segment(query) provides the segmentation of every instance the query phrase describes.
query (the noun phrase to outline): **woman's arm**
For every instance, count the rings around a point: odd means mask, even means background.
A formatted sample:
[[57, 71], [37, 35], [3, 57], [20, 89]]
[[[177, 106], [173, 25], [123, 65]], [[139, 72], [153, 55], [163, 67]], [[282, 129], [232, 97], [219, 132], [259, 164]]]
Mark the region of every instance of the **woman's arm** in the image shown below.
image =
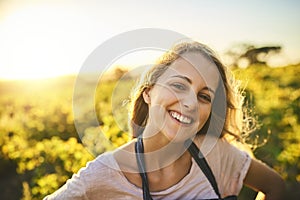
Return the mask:
[[286, 189], [285, 183], [280, 175], [272, 169], [266, 165], [259, 161], [252, 159], [248, 172], [244, 180], [244, 184], [251, 188], [255, 189], [254, 190], [263, 192], [265, 195], [265, 200], [280, 200], [284, 199], [284, 196]]

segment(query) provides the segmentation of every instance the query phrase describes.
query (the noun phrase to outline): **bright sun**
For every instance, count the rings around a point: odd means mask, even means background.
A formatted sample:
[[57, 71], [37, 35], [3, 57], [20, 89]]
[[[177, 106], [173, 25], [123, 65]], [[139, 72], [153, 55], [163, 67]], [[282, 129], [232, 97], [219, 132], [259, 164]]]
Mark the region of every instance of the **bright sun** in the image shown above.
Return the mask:
[[[1, 73], [0, 78], [11, 79], [32, 79], [53, 77], [58, 75], [72, 73], [69, 66], [70, 66], [63, 51], [62, 45], [65, 45], [62, 35], [65, 24], [62, 22], [61, 17], [63, 15], [62, 10], [58, 10], [46, 4], [39, 5], [31, 5], [21, 6], [21, 8], [6, 12], [6, 14], [3, 19], [0, 19], [1, 30], [0, 37], [2, 38], [0, 52], [2, 59], [0, 59]], [[73, 66], [73, 72], [75, 71]]]

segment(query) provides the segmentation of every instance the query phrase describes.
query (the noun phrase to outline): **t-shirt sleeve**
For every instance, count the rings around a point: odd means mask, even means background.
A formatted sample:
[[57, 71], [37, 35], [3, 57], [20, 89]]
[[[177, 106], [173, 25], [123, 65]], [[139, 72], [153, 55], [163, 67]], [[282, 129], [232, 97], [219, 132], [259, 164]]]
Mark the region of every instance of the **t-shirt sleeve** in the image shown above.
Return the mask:
[[238, 195], [243, 186], [243, 182], [245, 178], [251, 163], [251, 158], [249, 154], [233, 146], [226, 141], [220, 140], [217, 148], [217, 152], [213, 152], [219, 155], [214, 158], [219, 158], [212, 163], [214, 173], [217, 180], [219, 189], [222, 196]]
[[45, 197], [44, 200], [59, 200], [63, 199], [66, 200], [70, 199], [75, 200], [85, 200], [89, 199], [88, 197], [88, 193], [95, 189], [94, 187], [98, 182], [102, 182], [98, 178], [101, 177], [103, 172], [102, 168], [106, 166], [103, 166], [100, 160], [101, 160], [103, 156], [101, 155], [94, 159], [94, 160], [87, 163], [86, 167], [81, 168], [78, 172], [78, 173], [73, 175], [64, 185], [55, 192], [52, 194]]
[[67, 181], [62, 187], [52, 194], [45, 197], [44, 200], [48, 200], [69, 199], [84, 200], [88, 199], [85, 194], [85, 186], [84, 181], [82, 177], [83, 177], [84, 169], [83, 171], [78, 173], [78, 174], [73, 175], [72, 178]]

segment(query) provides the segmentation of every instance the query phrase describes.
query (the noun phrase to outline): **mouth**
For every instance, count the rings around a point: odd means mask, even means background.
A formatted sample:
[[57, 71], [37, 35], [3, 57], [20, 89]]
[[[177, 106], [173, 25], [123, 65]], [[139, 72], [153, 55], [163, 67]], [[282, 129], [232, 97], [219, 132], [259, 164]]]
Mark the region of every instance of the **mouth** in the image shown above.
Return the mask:
[[183, 124], [191, 124], [193, 120], [191, 120], [193, 119], [187, 116], [183, 115], [182, 114], [175, 111], [169, 111], [171, 117], [179, 122]]

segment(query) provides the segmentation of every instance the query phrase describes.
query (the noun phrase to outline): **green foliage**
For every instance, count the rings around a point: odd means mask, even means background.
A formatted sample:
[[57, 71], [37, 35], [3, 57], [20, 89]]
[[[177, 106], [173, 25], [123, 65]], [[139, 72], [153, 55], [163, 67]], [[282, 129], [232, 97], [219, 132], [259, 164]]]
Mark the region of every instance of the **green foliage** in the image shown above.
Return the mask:
[[240, 69], [235, 71], [235, 73], [238, 78], [247, 82], [246, 87], [247, 96], [253, 104], [255, 110], [262, 124], [262, 128], [257, 132], [255, 134], [261, 138], [268, 138], [267, 143], [263, 146], [255, 151], [255, 156], [266, 162], [281, 174], [290, 185], [294, 185], [294, 187], [299, 187], [300, 177], [300, 78], [300, 65], [278, 68], [270, 68], [263, 65], [257, 65], [255, 66], [251, 66], [246, 69]]
[[[95, 98], [95, 105], [99, 126], [91, 125], [84, 128], [82, 138], [79, 138], [74, 125], [74, 119], [72, 109], [72, 95], [75, 77], [64, 77], [66, 78], [53, 79], [42, 81], [0, 82], [0, 176], [5, 178], [0, 183], [0, 188], [4, 188], [6, 192], [0, 193], [0, 199], [40, 199], [59, 188], [69, 178], [95, 156], [124, 144], [131, 138], [127, 124], [130, 89], [135, 81], [131, 79], [122, 79], [118, 81], [108, 80], [100, 82], [97, 88]], [[248, 98], [252, 104], [262, 124], [261, 129], [254, 133], [256, 139], [262, 141], [267, 138], [267, 143], [255, 151], [255, 156], [269, 164], [283, 176], [289, 184], [290, 192], [296, 192], [291, 188], [296, 188], [300, 180], [300, 153], [299, 149], [300, 143], [300, 108], [299, 104], [300, 96], [300, 66], [292, 66], [280, 68], [271, 68], [262, 65], [258, 66], [251, 66], [246, 69], [235, 70], [236, 77], [247, 82], [245, 89]], [[82, 117], [89, 116], [91, 111], [82, 109]], [[11, 184], [7, 184], [12, 176], [15, 180]]]
[[127, 142], [131, 139], [131, 135], [129, 133], [129, 129], [127, 125], [128, 119], [128, 104], [130, 97], [130, 93], [132, 88], [135, 83], [134, 79], [121, 79], [117, 81], [100, 81], [96, 91], [95, 100], [98, 119], [102, 125], [100, 127], [105, 136], [112, 144], [115, 147], [121, 146]]
[[[86, 162], [94, 158], [83, 146], [79, 141], [75, 130], [71, 108], [72, 87], [73, 79], [60, 79], [42, 83], [32, 82], [8, 82], [1, 83], [0, 88], [2, 91], [0, 113], [0, 162], [2, 167], [0, 169], [1, 177], [5, 174], [11, 166], [6, 164], [9, 160], [14, 163], [15, 171], [21, 181], [23, 189], [23, 199], [40, 199], [46, 195], [54, 191], [59, 187], [74, 173], [78, 171], [81, 167], [85, 166]], [[7, 198], [8, 196], [13, 199], [21, 198], [14, 195], [15, 188], [10, 188], [9, 195], [1, 194]], [[1, 189], [7, 187], [6, 185], [1, 185]]]
[[[24, 190], [18, 194], [23, 194], [23, 199], [39, 199], [59, 188], [68, 179], [89, 161], [93, 159], [92, 155], [97, 155], [121, 145], [130, 140], [130, 136], [124, 131], [127, 131], [125, 118], [119, 111], [125, 112], [126, 108], [122, 106], [122, 102], [123, 97], [128, 99], [130, 90], [120, 93], [120, 87], [116, 87], [116, 82], [106, 82], [99, 84], [96, 95], [96, 100], [97, 115], [101, 125], [99, 127], [91, 126], [85, 129], [82, 138], [79, 138], [75, 129], [72, 108], [72, 99], [74, 83], [74, 77], [65, 77], [65, 78], [35, 81], [0, 82], [0, 89], [1, 93], [0, 102], [1, 103], [0, 110], [0, 175], [4, 175], [11, 166], [8, 162], [13, 162], [15, 177], [19, 177], [19, 183]], [[113, 117], [113, 110], [111, 109], [112, 99], [117, 107], [118, 105], [118, 111], [114, 112], [123, 128], [119, 128]], [[7, 194], [0, 194], [0, 199], [1, 197], [16, 199], [21, 197], [11, 195], [15, 188], [7, 188]], [[121, 91], [124, 91], [124, 87], [128, 88], [134, 82], [125, 80], [121, 85]], [[83, 110], [83, 116], [88, 116], [91, 110]], [[0, 183], [0, 188], [10, 187], [5, 185]], [[118, 91], [114, 93], [114, 88]]]

